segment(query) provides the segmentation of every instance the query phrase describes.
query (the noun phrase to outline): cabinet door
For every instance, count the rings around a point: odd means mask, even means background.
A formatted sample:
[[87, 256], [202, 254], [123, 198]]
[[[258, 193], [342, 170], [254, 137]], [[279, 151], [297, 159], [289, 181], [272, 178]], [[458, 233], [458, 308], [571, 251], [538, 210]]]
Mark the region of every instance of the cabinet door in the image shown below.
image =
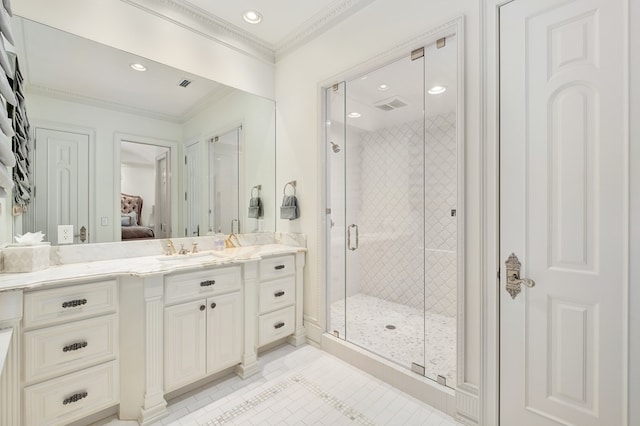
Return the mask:
[[232, 293], [207, 299], [207, 373], [212, 373], [228, 367], [241, 362], [243, 330], [242, 323], [243, 314], [242, 297], [240, 292], [234, 292]]
[[205, 367], [206, 335], [206, 300], [195, 301], [165, 308], [164, 321], [165, 336], [164, 343], [164, 363], [165, 391], [170, 391], [204, 377], [206, 373]]

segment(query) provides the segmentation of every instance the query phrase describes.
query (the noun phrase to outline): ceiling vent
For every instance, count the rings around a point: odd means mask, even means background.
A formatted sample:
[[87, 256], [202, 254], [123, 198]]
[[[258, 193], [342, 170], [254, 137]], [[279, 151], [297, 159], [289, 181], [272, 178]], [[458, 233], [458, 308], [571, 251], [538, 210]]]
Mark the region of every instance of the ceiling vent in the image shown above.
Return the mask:
[[404, 107], [409, 104], [403, 100], [399, 97], [394, 97], [392, 98], [386, 99], [375, 104], [374, 106], [384, 111], [389, 111]]
[[178, 84], [178, 86], [185, 88], [192, 83], [191, 82], [191, 81], [186, 79], [182, 79]]

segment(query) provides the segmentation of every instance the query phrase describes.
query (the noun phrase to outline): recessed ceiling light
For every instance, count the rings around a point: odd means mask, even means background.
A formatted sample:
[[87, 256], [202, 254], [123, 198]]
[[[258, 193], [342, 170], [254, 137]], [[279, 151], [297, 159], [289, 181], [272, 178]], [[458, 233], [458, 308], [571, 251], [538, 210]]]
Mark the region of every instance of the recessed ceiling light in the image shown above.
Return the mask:
[[385, 84], [382, 84], [378, 86], [378, 90], [383, 91], [385, 91], [389, 89], [389, 86]]
[[247, 23], [253, 24], [257, 24], [261, 22], [262, 20], [262, 15], [258, 12], [254, 10], [249, 10], [245, 12], [244, 11], [243, 18]]
[[147, 70], [147, 68], [143, 65], [139, 63], [133, 63], [131, 64], [130, 65], [133, 70], [134, 70], [142, 72]]
[[435, 95], [443, 93], [447, 90], [445, 86], [441, 86], [437, 85], [429, 89], [428, 92], [430, 94]]
[[352, 112], [347, 115], [350, 118], [357, 118], [361, 117], [361, 114], [358, 112]]

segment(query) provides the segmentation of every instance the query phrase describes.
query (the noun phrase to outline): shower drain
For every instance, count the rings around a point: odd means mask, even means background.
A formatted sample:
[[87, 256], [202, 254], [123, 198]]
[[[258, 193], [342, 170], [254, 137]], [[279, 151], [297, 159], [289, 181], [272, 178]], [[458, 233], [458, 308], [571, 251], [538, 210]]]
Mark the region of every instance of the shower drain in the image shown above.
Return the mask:
[[388, 324], [390, 325], [386, 325], [385, 327], [390, 330], [395, 330], [396, 328], [396, 326], [394, 325]]

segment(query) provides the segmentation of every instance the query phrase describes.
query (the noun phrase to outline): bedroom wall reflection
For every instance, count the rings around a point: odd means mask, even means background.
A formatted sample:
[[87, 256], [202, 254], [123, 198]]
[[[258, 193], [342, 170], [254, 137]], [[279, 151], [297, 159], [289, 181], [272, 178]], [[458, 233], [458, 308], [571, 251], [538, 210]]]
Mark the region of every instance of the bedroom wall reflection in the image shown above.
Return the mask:
[[[78, 135], [89, 152], [67, 168], [53, 169], [43, 162], [35, 164], [36, 181], [58, 183], [47, 188], [37, 188], [30, 212], [14, 218], [12, 230], [1, 230], [5, 236], [40, 230], [47, 232], [46, 240], [57, 243], [57, 224], [69, 224], [88, 228], [88, 242], [121, 241], [124, 209], [121, 194], [140, 197], [142, 202], [141, 224], [153, 230], [153, 238], [199, 235], [217, 231], [211, 227], [212, 184], [215, 162], [210, 161], [211, 140], [237, 127], [242, 128], [238, 161], [240, 184], [237, 189], [239, 232], [275, 231], [276, 213], [275, 165], [275, 106], [274, 101], [260, 97], [28, 20], [14, 16], [12, 22], [16, 39], [16, 50], [25, 78], [26, 102], [34, 133], [65, 136], [58, 142], [63, 146]], [[139, 154], [154, 165], [153, 176], [149, 165], [144, 174], [141, 167], [135, 170], [124, 142], [169, 148], [160, 172], [156, 152]], [[258, 219], [248, 217], [248, 207], [252, 186], [260, 185], [264, 214]], [[156, 183], [160, 180], [163, 172], [166, 179], [165, 208], [158, 210], [159, 194]], [[55, 146], [50, 140], [41, 138], [35, 142], [36, 150], [43, 146]], [[147, 68], [144, 72], [132, 70], [131, 64], [141, 63]], [[65, 150], [57, 147], [45, 157], [60, 155]], [[80, 224], [78, 209], [89, 212]], [[71, 204], [60, 207], [60, 200], [73, 199]], [[64, 179], [64, 173], [72, 173], [77, 179]], [[80, 176], [74, 168], [81, 171], [86, 163], [86, 174]], [[64, 212], [57, 215], [48, 214], [51, 209]], [[78, 181], [86, 184], [74, 186]]]

